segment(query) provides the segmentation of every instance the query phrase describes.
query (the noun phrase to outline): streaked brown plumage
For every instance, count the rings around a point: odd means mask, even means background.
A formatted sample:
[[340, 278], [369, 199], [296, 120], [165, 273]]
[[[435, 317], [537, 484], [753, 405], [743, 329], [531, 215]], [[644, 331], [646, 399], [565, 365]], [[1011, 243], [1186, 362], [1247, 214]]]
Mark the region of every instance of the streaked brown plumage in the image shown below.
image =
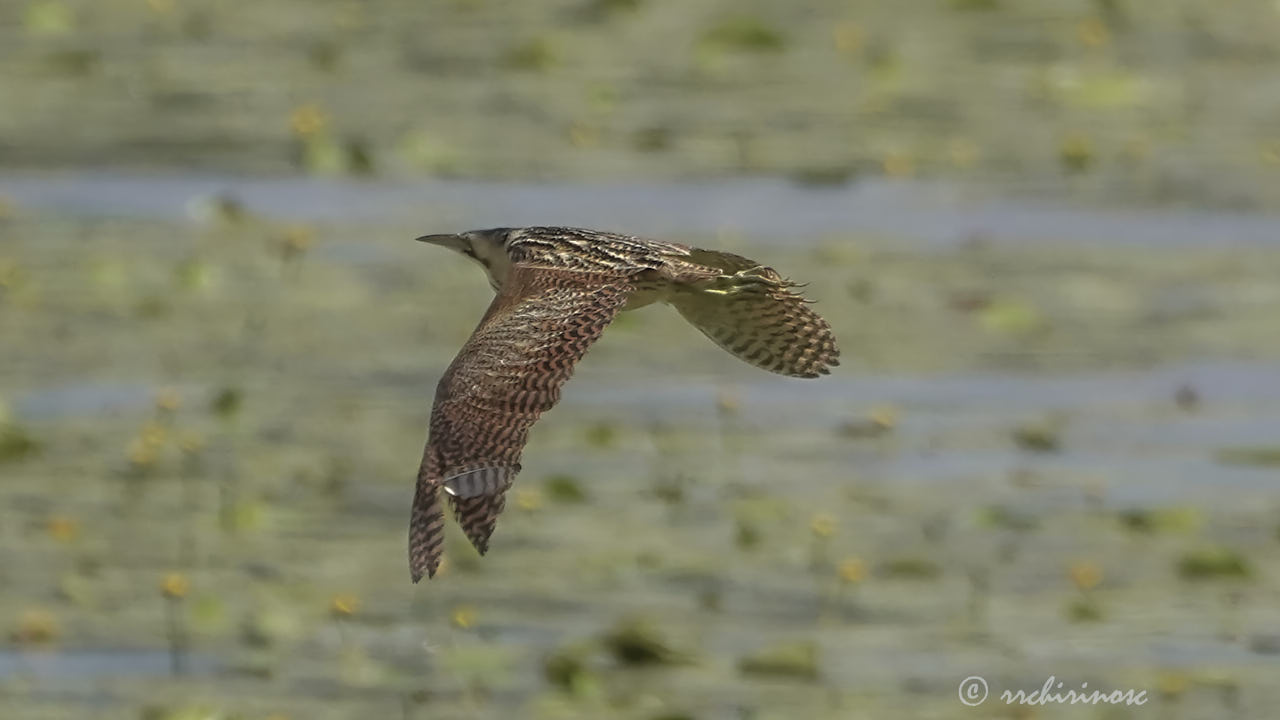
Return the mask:
[[444, 374], [437, 387], [426, 448], [418, 475], [409, 536], [410, 568], [414, 582], [436, 573], [442, 554], [444, 517], [439, 494], [447, 494], [459, 524], [480, 553], [485, 553], [508, 489], [520, 469], [520, 458], [530, 428], [542, 413], [554, 406], [574, 367], [619, 311], [665, 300], [721, 347], [748, 362], [772, 372], [799, 377], [817, 377], [838, 363], [838, 350], [828, 325], [778, 272], [741, 256], [654, 240], [574, 228], [532, 227], [485, 230], [418, 238], [462, 252], [483, 265], [497, 294], [478, 326]]

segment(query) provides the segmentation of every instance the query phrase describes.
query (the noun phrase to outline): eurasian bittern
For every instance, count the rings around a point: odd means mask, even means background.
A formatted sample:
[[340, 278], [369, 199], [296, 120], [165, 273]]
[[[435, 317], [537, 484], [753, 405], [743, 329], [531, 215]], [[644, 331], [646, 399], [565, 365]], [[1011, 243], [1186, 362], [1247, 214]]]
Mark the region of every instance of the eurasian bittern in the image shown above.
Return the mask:
[[725, 350], [758, 367], [784, 375], [812, 378], [829, 372], [839, 354], [828, 323], [811, 310], [792, 284], [771, 268], [735, 254], [593, 230], [553, 227], [493, 229], [425, 236], [418, 240], [451, 248], [482, 264], [497, 294], [480, 323], [441, 378], [436, 390], [427, 443], [418, 474], [409, 535], [409, 559], [413, 582], [436, 573], [442, 554], [444, 520], [439, 491], [448, 495], [457, 520], [478, 552], [485, 553], [508, 489], [521, 468], [519, 461], [531, 426], [541, 414], [555, 405], [577, 362], [618, 313], [660, 300], [674, 305], [681, 315]]

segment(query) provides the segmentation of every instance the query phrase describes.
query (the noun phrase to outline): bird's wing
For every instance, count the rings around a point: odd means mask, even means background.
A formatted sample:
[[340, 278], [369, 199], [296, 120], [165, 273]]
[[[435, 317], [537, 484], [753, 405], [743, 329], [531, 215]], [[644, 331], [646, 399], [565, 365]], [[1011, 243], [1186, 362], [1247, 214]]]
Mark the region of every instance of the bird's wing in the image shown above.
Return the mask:
[[431, 417], [429, 438], [420, 468], [410, 533], [410, 562], [414, 579], [436, 572], [441, 552], [444, 519], [438, 502], [441, 487], [449, 495], [458, 521], [479, 552], [484, 553], [508, 488], [520, 469], [519, 460], [531, 426], [543, 412], [553, 407], [578, 361], [625, 304], [632, 285], [626, 275], [541, 268], [515, 264], [480, 323], [443, 376], [437, 388]]
[[829, 367], [838, 365], [839, 351], [828, 323], [810, 308], [806, 300], [794, 290], [795, 286], [772, 269], [737, 255], [693, 248], [689, 259], [722, 271], [714, 280], [691, 282], [672, 295], [671, 302], [685, 318], [722, 348], [749, 363], [776, 373], [799, 377], [815, 377], [829, 372]]

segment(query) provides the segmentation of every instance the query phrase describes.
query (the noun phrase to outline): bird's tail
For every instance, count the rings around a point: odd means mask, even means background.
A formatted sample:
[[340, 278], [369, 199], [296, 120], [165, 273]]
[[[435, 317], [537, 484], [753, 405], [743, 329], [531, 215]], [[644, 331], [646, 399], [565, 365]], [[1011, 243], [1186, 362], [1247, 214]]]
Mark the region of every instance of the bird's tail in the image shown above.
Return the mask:
[[428, 464], [425, 460], [418, 477], [412, 509], [409, 536], [409, 560], [412, 580], [416, 583], [425, 575], [432, 578], [438, 569], [443, 553], [444, 527], [444, 516], [440, 501], [440, 482], [437, 474], [429, 471]]
[[483, 556], [487, 551], [490, 537], [496, 525], [497, 519], [505, 507], [505, 487], [495, 493], [468, 497], [450, 495], [449, 498], [458, 522], [477, 551]]

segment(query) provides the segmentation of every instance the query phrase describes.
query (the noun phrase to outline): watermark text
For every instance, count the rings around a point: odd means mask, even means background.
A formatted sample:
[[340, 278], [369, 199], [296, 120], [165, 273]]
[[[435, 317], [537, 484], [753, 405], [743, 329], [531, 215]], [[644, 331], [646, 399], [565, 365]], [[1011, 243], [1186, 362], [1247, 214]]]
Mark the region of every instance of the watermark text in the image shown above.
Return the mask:
[[[1029, 691], [1024, 689], [1004, 689], [997, 698], [1007, 705], [1081, 704], [1086, 705], [1145, 705], [1149, 699], [1147, 690], [1125, 689], [1103, 690], [1089, 687], [1089, 682], [1081, 682], [1078, 687], [1068, 686], [1051, 674], [1041, 687]], [[966, 678], [959, 684], [959, 700], [967, 706], [979, 706], [987, 700], [989, 693], [988, 683], [983, 677], [974, 675]]]

